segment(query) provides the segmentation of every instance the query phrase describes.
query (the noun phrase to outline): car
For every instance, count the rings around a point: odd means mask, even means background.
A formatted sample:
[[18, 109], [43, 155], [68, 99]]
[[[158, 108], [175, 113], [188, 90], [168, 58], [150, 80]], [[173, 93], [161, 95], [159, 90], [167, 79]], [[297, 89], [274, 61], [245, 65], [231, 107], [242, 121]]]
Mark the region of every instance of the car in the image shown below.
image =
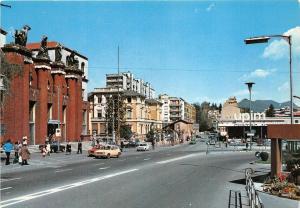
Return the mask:
[[149, 151], [150, 147], [148, 143], [139, 143], [139, 145], [137, 147], [137, 151]]
[[94, 154], [95, 158], [105, 158], [110, 159], [108, 158], [114, 157], [119, 158], [121, 155], [121, 151], [119, 147], [120, 146], [114, 145], [106, 145], [102, 146], [98, 149], [94, 151]]
[[193, 139], [188, 143], [191, 145], [192, 145], [196, 144], [196, 140], [194, 139]]
[[99, 149], [100, 149], [101, 145], [97, 146], [97, 145], [93, 147], [88, 150], [88, 156], [90, 157], [94, 156], [94, 152]]
[[215, 145], [216, 143], [216, 141], [214, 140], [210, 140], [209, 143], [209, 145]]
[[125, 146], [127, 147], [131, 148], [129, 147], [135, 147], [133, 148], [137, 147], [137, 142], [133, 141], [129, 141], [127, 145]]

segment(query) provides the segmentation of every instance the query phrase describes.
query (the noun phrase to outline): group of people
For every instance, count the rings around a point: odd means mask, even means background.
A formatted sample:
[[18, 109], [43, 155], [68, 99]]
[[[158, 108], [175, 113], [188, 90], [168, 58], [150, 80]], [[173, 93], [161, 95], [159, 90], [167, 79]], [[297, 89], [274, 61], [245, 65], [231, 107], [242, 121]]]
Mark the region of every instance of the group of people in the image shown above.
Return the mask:
[[13, 144], [12, 144], [10, 139], [8, 139], [3, 146], [3, 149], [6, 155], [6, 163], [4, 164], [9, 165], [10, 163], [10, 155], [13, 150], [14, 150], [15, 154], [14, 161], [12, 162], [17, 163], [18, 163], [21, 165], [29, 165], [28, 162], [28, 161], [30, 158], [30, 153], [27, 146], [27, 142], [26, 140], [21, 143], [22, 142], [15, 142], [14, 146]]

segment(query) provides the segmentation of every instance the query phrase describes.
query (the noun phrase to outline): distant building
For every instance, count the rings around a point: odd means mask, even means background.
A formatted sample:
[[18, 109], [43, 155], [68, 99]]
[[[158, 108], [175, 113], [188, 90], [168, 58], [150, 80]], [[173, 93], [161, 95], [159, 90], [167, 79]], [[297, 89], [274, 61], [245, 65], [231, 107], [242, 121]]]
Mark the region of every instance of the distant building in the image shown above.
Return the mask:
[[[246, 138], [249, 132], [250, 128], [249, 129], [250, 123], [250, 113], [241, 113], [242, 111], [238, 106], [237, 101], [235, 97], [230, 97], [224, 104], [222, 109], [221, 116], [217, 124], [221, 135], [231, 138], [233, 137], [238, 138]], [[290, 124], [290, 116], [287, 116], [285, 109], [282, 111], [284, 116], [279, 116], [278, 111], [275, 111], [275, 117], [266, 117], [266, 113], [255, 112], [251, 112], [251, 121], [252, 129], [255, 133], [254, 134], [254, 138], [262, 139], [267, 137], [267, 126], [273, 124], [277, 125], [282, 124]], [[294, 114], [295, 115], [293, 123], [296, 124], [300, 124], [300, 118], [296, 115], [298, 115], [296, 111]]]
[[142, 79], [134, 78], [134, 75], [130, 72], [121, 72], [123, 73], [115, 74], [106, 74], [106, 87], [109, 88], [120, 88], [124, 90], [130, 90], [141, 94], [145, 96], [146, 98], [151, 99], [155, 97], [155, 91], [152, 87], [150, 83], [146, 82]]
[[99, 136], [108, 136], [108, 123], [106, 119], [106, 115], [107, 103], [110, 96], [120, 94], [124, 102], [126, 110], [125, 119], [125, 125], [129, 126], [135, 137], [139, 139], [144, 139], [147, 133], [152, 129], [159, 131], [161, 131], [162, 127], [162, 108], [162, 103], [157, 100], [153, 99], [148, 99], [144, 95], [131, 90], [125, 90], [121, 88], [95, 88], [95, 90], [89, 94], [89, 100], [92, 107], [91, 116], [90, 114], [91, 120], [90, 131]]
[[7, 32], [4, 30], [0, 28], [0, 48], [4, 46], [6, 43], [6, 38]]
[[192, 123], [195, 123], [196, 119], [196, 110], [194, 106], [184, 100], [185, 99], [174, 97], [168, 96], [167, 94], [163, 94], [158, 96], [161, 103], [163, 104], [162, 109], [163, 121], [164, 125], [166, 125], [172, 122], [174, 122], [181, 119]]

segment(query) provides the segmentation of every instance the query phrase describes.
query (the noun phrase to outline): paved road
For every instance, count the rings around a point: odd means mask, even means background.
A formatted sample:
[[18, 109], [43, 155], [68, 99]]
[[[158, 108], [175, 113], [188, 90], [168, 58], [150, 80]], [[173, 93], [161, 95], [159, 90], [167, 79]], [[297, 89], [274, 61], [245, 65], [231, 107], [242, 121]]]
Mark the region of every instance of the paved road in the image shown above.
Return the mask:
[[249, 166], [249, 162], [255, 159], [253, 153], [240, 152], [230, 153], [215, 153], [206, 155], [201, 144], [195, 145], [185, 145], [159, 151], [125, 155], [121, 158], [103, 159], [90, 159], [78, 163], [64, 164], [59, 167], [49, 167], [37, 169], [33, 171], [13, 172], [1, 175], [1, 207], [20, 207], [24, 208], [57, 207], [96, 207], [111, 208], [120, 207], [129, 208], [154, 207], [165, 208], [199, 207], [203, 208], [226, 207], [228, 199], [228, 190], [234, 188], [240, 189], [242, 187], [229, 182], [244, 177], [243, 169]]

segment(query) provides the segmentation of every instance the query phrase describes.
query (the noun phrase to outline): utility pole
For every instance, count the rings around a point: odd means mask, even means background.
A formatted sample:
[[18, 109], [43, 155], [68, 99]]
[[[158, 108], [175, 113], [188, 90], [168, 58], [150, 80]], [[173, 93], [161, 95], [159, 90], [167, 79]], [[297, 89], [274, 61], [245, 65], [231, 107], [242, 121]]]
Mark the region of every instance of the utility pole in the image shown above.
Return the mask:
[[[119, 144], [120, 142], [120, 119], [119, 106], [120, 108], [119, 104], [120, 100], [119, 99], [120, 94], [119, 93], [119, 85], [118, 88], [118, 93], [117, 97], [118, 95], [117, 102], [117, 119], [118, 117], [117, 124], [117, 139], [116, 143]], [[118, 78], [120, 74], [119, 67], [119, 44], [118, 46]]]

